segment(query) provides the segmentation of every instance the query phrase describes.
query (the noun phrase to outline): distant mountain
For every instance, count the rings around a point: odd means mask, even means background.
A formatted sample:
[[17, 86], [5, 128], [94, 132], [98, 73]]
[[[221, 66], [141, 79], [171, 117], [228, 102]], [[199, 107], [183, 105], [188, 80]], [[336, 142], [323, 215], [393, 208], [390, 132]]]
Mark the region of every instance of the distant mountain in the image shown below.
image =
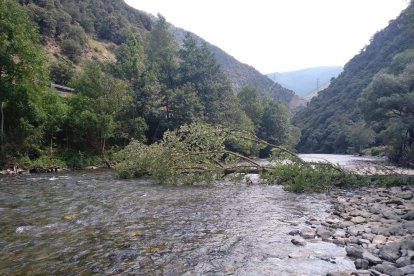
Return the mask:
[[[243, 88], [248, 85], [252, 85], [256, 87], [262, 95], [269, 97], [275, 100], [283, 102], [291, 111], [306, 104], [306, 101], [295, 95], [294, 92], [273, 81], [267, 76], [262, 74], [251, 66], [240, 62], [230, 55], [218, 47], [209, 43], [200, 37], [194, 34], [191, 35], [201, 44], [206, 43], [207, 47], [213, 54], [223, 70], [230, 80], [234, 91], [237, 93]], [[178, 41], [182, 41], [184, 38], [187, 31], [182, 29], [173, 27], [172, 30], [173, 34]]]
[[302, 97], [306, 97], [310, 93], [315, 91], [313, 90], [318, 90], [322, 87], [328, 85], [332, 77], [337, 77], [342, 71], [344, 67], [338, 66], [324, 66], [322, 67], [317, 67], [304, 69], [295, 71], [283, 72], [278, 72], [267, 74], [269, 78], [285, 87], [294, 91], [298, 96]]

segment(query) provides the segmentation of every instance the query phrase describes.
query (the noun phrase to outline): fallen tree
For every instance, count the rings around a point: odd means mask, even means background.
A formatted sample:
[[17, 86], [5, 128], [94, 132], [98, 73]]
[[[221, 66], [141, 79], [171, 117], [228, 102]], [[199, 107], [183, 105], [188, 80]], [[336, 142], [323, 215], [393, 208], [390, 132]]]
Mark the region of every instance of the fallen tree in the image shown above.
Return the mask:
[[[286, 190], [297, 192], [319, 192], [328, 190], [336, 186], [352, 186], [372, 181], [372, 178], [368, 179], [345, 170], [340, 167], [329, 163], [315, 162], [306, 162], [293, 152], [283, 147], [271, 144], [258, 138], [253, 134], [245, 131], [200, 123], [194, 123], [189, 125], [185, 125], [174, 131], [167, 131], [162, 141], [149, 145], [133, 140], [127, 147], [118, 153], [115, 168], [121, 177], [126, 178], [147, 176], [160, 183], [182, 184], [206, 183], [219, 179], [242, 180], [247, 178], [252, 174], [259, 174], [262, 181], [269, 184], [274, 183], [283, 184]], [[271, 155], [267, 161], [253, 159], [248, 155], [259, 151], [265, 147], [271, 147]]]

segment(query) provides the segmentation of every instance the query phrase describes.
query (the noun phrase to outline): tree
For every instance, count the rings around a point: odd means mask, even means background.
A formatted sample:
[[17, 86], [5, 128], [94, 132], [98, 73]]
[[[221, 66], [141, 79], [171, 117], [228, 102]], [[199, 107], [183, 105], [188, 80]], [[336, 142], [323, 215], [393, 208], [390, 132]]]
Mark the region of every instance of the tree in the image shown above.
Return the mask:
[[103, 71], [100, 64], [94, 62], [88, 64], [84, 72], [79, 78], [74, 80], [72, 84], [77, 93], [75, 97], [71, 98], [72, 111], [72, 115], [76, 124], [76, 130], [79, 136], [88, 141], [95, 148], [95, 152], [105, 156], [106, 142], [108, 139], [114, 136], [114, 132], [117, 125], [116, 119], [118, 114], [128, 105], [131, 99], [130, 93], [125, 82], [118, 80]]
[[290, 118], [289, 113], [285, 107], [279, 102], [268, 101], [265, 106], [262, 118], [260, 125], [259, 137], [273, 144], [279, 145], [283, 145], [287, 142], [289, 137], [290, 123]]
[[375, 141], [375, 133], [373, 129], [363, 121], [359, 121], [355, 123], [351, 121], [346, 128], [345, 131], [346, 138], [349, 143], [353, 146], [353, 151], [357, 153], [361, 154], [363, 149], [367, 148], [370, 145]]
[[371, 83], [363, 93], [362, 97], [359, 101], [359, 105], [363, 113], [365, 120], [373, 124], [379, 133], [378, 138], [382, 139], [382, 143], [386, 145], [390, 145], [393, 149], [390, 156], [393, 161], [400, 162], [411, 162], [414, 158], [414, 67], [414, 63], [409, 63], [401, 73], [397, 75], [391, 73], [381, 72], [376, 75]]
[[[121, 177], [137, 177], [145, 175], [161, 183], [182, 184], [207, 183], [217, 179], [227, 178], [235, 180], [248, 180], [248, 174], [259, 174], [264, 182], [271, 183], [275, 181], [282, 182], [287, 190], [298, 192], [325, 191], [336, 185], [350, 184], [355, 183], [356, 177], [344, 171], [339, 167], [324, 163], [305, 162], [298, 156], [282, 147], [270, 144], [258, 138], [253, 134], [245, 131], [200, 123], [193, 123], [188, 125], [184, 125], [174, 131], [166, 131], [163, 140], [151, 145], [146, 145], [134, 140], [117, 155], [118, 162], [115, 168]], [[245, 155], [231, 150], [226, 146], [228, 140], [235, 141], [240, 144], [253, 143], [262, 147], [272, 147], [271, 163], [259, 163]]]
[[246, 86], [241, 90], [237, 96], [240, 102], [243, 109], [256, 126], [257, 127], [259, 127], [263, 115], [264, 109], [264, 105], [263, 101], [260, 97], [258, 90], [255, 87], [251, 86]]
[[1, 133], [1, 156], [7, 155], [6, 148], [9, 148], [13, 155], [22, 155], [34, 153], [40, 144], [41, 140], [41, 129], [37, 127], [42, 123], [39, 121], [41, 112], [40, 107], [42, 91], [47, 83], [47, 63], [39, 42], [39, 37], [36, 28], [29, 18], [23, 7], [19, 5], [17, 1], [11, 0], [3, 0], [0, 6], [0, 86], [1, 120], [2, 124]]
[[208, 51], [206, 45], [198, 46], [194, 38], [188, 33], [183, 42], [183, 46], [178, 55], [182, 61], [180, 64], [180, 85], [188, 84], [193, 85], [203, 107], [203, 116], [206, 122], [213, 124], [220, 124], [227, 125], [234, 124], [240, 117], [240, 106], [233, 104], [238, 101], [233, 94], [230, 83], [224, 73], [220, 68], [212, 53]]

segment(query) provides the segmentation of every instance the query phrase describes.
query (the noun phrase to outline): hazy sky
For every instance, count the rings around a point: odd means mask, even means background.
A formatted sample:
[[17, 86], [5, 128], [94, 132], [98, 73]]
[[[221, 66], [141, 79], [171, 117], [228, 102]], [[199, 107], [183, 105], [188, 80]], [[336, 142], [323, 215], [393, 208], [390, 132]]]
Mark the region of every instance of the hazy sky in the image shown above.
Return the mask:
[[160, 12], [171, 24], [197, 34], [209, 42], [219, 47], [240, 61], [251, 65], [263, 73], [287, 71], [318, 66], [343, 65], [361, 50], [375, 33], [387, 26], [389, 21], [396, 18], [403, 9], [407, 7], [409, 0], [231, 0], [125, 0], [129, 5], [155, 15]]

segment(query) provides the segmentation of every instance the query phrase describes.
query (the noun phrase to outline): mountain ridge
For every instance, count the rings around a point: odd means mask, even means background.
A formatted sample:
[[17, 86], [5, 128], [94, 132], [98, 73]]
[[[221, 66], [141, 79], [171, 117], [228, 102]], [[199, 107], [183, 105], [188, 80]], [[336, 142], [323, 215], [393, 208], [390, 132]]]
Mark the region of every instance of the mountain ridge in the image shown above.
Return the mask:
[[301, 97], [305, 97], [313, 91], [321, 87], [325, 84], [330, 82], [331, 78], [335, 78], [342, 72], [343, 68], [342, 66], [317, 66], [319, 67], [314, 67], [282, 72], [277, 72], [266, 74], [272, 80], [279, 83], [283, 86], [295, 92], [295, 94]]

